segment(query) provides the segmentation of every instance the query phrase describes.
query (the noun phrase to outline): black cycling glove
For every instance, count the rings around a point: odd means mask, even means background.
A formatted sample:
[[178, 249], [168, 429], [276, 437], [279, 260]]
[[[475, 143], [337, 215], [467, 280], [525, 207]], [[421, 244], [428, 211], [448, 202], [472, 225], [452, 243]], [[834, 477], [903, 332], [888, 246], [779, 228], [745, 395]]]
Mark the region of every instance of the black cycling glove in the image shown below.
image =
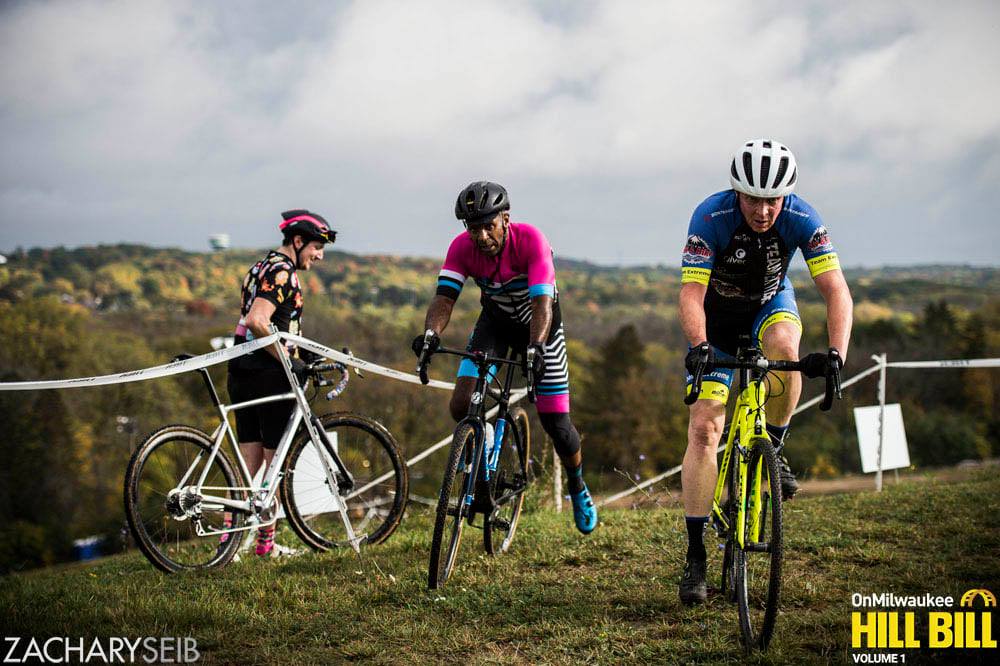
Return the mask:
[[703, 359], [707, 359], [706, 363], [703, 368], [703, 372], [707, 374], [713, 370], [714, 363], [715, 359], [714, 354], [714, 348], [706, 341], [690, 348], [685, 358], [685, 367], [690, 375], [694, 375], [699, 365]]
[[427, 344], [427, 350], [429, 354], [435, 352], [440, 345], [440, 338], [438, 334], [432, 331], [427, 331], [431, 334], [428, 339], [428, 333], [416, 336], [411, 343], [411, 347], [415, 355], [420, 358], [424, 351], [425, 341]]
[[295, 376], [301, 386], [305, 384], [309, 376], [308, 364], [300, 358], [294, 357], [290, 359], [292, 372]]
[[311, 364], [326, 358], [318, 354], [309, 350], [300, 348], [298, 351], [298, 357], [307, 364]]
[[539, 382], [545, 374], [546, 365], [544, 355], [544, 350], [542, 345], [536, 343], [528, 346], [528, 350], [534, 350], [534, 353], [532, 361], [532, 371], [535, 383]]
[[837, 372], [843, 367], [843, 360], [836, 348], [831, 347], [828, 353], [811, 353], [800, 359], [801, 371], [806, 377], [813, 378], [825, 377], [831, 369], [831, 363], [835, 363]]

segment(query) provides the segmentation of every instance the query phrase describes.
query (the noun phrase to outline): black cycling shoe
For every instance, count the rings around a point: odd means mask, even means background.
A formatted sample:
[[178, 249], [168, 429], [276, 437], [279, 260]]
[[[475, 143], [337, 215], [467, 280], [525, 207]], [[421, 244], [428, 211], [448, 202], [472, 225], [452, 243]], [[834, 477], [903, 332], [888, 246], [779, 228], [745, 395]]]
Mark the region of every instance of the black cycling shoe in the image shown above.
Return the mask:
[[688, 606], [705, 603], [707, 596], [706, 573], [706, 559], [689, 558], [686, 562], [682, 579], [679, 585], [679, 595], [682, 603]]
[[782, 493], [782, 499], [785, 501], [791, 500], [798, 491], [800, 487], [791, 469], [787, 460], [783, 455], [778, 455], [778, 463], [780, 474], [780, 481]]

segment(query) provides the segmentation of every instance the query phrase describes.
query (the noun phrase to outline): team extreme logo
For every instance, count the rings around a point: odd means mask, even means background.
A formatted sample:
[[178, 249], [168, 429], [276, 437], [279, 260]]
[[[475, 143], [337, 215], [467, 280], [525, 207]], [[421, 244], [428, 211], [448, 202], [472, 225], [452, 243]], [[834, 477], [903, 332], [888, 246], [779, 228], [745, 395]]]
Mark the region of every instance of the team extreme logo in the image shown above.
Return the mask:
[[[993, 636], [992, 611], [997, 605], [996, 596], [989, 590], [976, 588], [966, 591], [959, 600], [958, 608], [954, 610], [939, 610], [955, 607], [954, 598], [950, 596], [900, 596], [890, 593], [866, 595], [852, 594], [853, 607], [919, 609], [923, 610], [885, 610], [855, 611], [851, 613], [852, 649], [916, 649], [923, 648], [997, 649], [997, 641]], [[905, 654], [853, 654], [855, 663], [905, 663]]]

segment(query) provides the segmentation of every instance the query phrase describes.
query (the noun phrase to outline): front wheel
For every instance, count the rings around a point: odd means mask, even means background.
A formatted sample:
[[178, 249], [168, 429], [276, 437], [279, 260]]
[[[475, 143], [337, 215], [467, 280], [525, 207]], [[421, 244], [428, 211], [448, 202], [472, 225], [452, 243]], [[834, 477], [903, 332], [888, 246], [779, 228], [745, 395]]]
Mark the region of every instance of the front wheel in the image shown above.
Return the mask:
[[[209, 495], [243, 502], [247, 495], [232, 464], [220, 449], [206, 470], [213, 444], [208, 435], [198, 429], [181, 425], [171, 425], [153, 432], [133, 453], [126, 472], [124, 487], [124, 506], [128, 524], [139, 548], [154, 566], [167, 573], [224, 566], [235, 556], [242, 541], [242, 532], [233, 532], [223, 537], [217, 533], [224, 528], [240, 529], [245, 523], [245, 514], [212, 502]], [[197, 486], [204, 473], [204, 483]]]
[[428, 581], [428, 589], [436, 589], [444, 585], [452, 572], [456, 561], [465, 519], [473, 508], [465, 502], [469, 476], [474, 474], [473, 460], [476, 449], [476, 429], [466, 423], [460, 425], [456, 430], [453, 438], [438, 500], [430, 554]]
[[759, 501], [756, 511], [748, 508], [745, 518], [745, 548], [735, 547], [734, 554], [735, 581], [742, 639], [747, 650], [766, 649], [772, 636], [778, 611], [783, 553], [782, 504], [778, 460], [772, 444], [768, 438], [755, 438], [751, 443], [750, 457], [748, 463], [746, 496], [750, 505], [759, 491]]
[[[318, 417], [333, 451], [326, 450], [325, 445], [317, 448], [304, 428], [291, 446], [283, 467], [284, 474], [280, 489], [283, 506], [290, 526], [303, 542], [314, 550], [323, 551], [349, 544], [341, 511], [342, 501], [356, 536], [363, 536], [362, 544], [377, 544], [388, 538], [401, 522], [408, 494], [408, 474], [393, 437], [381, 424], [367, 417], [350, 413], [333, 413]], [[334, 460], [334, 452], [353, 479], [344, 478]], [[328, 470], [332, 470], [340, 495], [336, 493], [328, 476]]]
[[496, 503], [496, 508], [483, 524], [484, 547], [487, 553], [493, 555], [507, 552], [514, 538], [517, 525], [524, 503], [524, 496], [529, 482], [528, 465], [530, 458], [530, 433], [527, 413], [519, 407], [511, 411], [503, 439], [496, 472], [490, 481], [490, 490]]

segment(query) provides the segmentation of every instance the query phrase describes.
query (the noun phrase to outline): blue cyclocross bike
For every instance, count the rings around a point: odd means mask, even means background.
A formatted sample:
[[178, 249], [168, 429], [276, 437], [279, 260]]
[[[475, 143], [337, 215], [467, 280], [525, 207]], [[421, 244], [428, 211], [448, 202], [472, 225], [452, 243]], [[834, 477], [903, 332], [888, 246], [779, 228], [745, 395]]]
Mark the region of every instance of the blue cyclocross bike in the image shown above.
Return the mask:
[[[513, 352], [509, 358], [491, 357], [484, 353], [440, 348], [421, 356], [417, 369], [423, 381], [427, 382], [427, 366], [433, 353], [451, 354], [474, 361], [479, 371], [467, 415], [455, 429], [438, 501], [430, 554], [428, 587], [436, 590], [447, 581], [455, 566], [464, 525], [476, 526], [474, 521], [477, 514], [482, 515], [483, 545], [488, 554], [495, 555], [506, 552], [512, 543], [523, 506], [525, 492], [532, 479], [530, 471], [530, 433], [527, 413], [520, 407], [510, 408], [511, 388], [515, 369], [525, 367]], [[496, 403], [498, 410], [494, 422], [487, 420], [487, 399]], [[534, 381], [530, 367], [525, 369], [528, 379], [528, 398], [534, 402]], [[498, 378], [500, 366], [507, 366], [502, 381]], [[494, 381], [500, 388], [492, 387]]]

